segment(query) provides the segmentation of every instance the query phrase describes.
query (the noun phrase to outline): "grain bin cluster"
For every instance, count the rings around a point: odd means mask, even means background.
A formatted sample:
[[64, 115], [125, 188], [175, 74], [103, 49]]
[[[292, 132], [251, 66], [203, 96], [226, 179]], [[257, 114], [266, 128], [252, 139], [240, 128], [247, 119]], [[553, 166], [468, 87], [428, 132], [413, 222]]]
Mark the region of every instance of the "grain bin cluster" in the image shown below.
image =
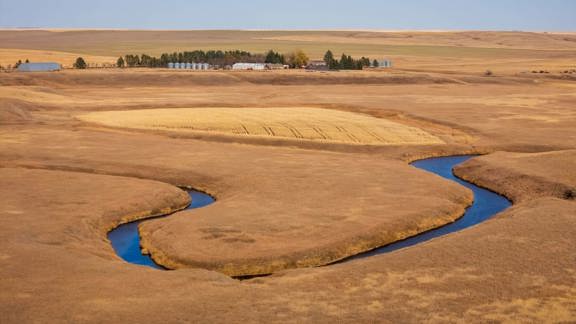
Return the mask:
[[[259, 63], [234, 63], [236, 64], [224, 66], [224, 69], [241, 70], [257, 70], [259, 71], [264, 70], [268, 70], [287, 69], [289, 66], [281, 64]], [[171, 62], [166, 66], [170, 69], [195, 70], [206, 70], [217, 69], [220, 67], [218, 66], [211, 65], [207, 63], [177, 63]]]
[[211, 64], [205, 63], [175, 63], [171, 62], [169, 63], [168, 64], [168, 68], [171, 69], [177, 69], [196, 70], [208, 70], [212, 68]]
[[378, 65], [377, 68], [392, 68], [392, 61], [387, 59], [383, 59], [385, 60], [378, 61]]

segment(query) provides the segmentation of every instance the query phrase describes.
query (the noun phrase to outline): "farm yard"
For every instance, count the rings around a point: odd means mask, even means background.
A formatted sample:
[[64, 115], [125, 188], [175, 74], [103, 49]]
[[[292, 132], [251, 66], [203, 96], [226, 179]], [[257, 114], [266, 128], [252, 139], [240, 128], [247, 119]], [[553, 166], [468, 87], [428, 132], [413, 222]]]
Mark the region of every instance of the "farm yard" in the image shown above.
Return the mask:
[[[359, 57], [384, 53], [395, 61], [393, 70], [307, 72], [302, 70], [188, 72], [147, 68], [64, 70], [51, 73], [0, 73], [0, 276], [0, 322], [206, 322], [376, 322], [571, 322], [576, 314], [575, 238], [576, 214], [576, 86], [572, 78], [559, 72], [574, 66], [576, 49], [572, 34], [472, 32], [432, 32], [168, 31], [0, 31], [0, 56], [14, 62], [14, 53], [48, 55], [56, 52], [82, 56], [94, 62], [141, 51], [157, 55], [173, 49], [238, 48], [256, 52], [301, 48], [317, 60], [330, 48]], [[374, 250], [458, 222], [469, 207], [482, 202], [468, 187], [409, 164], [424, 158], [475, 155], [455, 168], [458, 179], [488, 190], [514, 205], [476, 225], [392, 252], [369, 254]], [[136, 221], [137, 251], [159, 265], [155, 269], [125, 261], [112, 246], [108, 234], [122, 224]], [[216, 200], [203, 208], [188, 209], [190, 188]], [[550, 73], [523, 73], [546, 68]]]

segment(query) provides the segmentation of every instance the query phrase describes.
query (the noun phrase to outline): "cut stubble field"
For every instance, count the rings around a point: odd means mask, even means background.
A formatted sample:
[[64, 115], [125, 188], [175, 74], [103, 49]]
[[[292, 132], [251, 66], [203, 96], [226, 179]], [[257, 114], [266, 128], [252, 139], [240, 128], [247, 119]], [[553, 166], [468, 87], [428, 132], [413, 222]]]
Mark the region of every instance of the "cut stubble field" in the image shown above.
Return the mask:
[[297, 107], [286, 107], [282, 108], [186, 108], [96, 112], [80, 115], [79, 119], [89, 122], [115, 127], [151, 130], [163, 130], [177, 132], [202, 132], [240, 136], [275, 137], [305, 141], [317, 141], [356, 144], [385, 145], [443, 144], [442, 140], [421, 129], [382, 119], [356, 113], [328, 109]]

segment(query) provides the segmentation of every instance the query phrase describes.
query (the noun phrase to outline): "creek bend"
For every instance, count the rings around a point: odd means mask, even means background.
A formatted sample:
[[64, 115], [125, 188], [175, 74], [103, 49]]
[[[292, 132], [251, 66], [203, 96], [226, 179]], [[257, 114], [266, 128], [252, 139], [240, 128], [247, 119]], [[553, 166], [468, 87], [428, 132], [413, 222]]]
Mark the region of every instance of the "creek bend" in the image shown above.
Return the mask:
[[[489, 190], [480, 187], [456, 177], [452, 171], [454, 167], [474, 157], [474, 155], [464, 155], [460, 156], [454, 156], [430, 158], [416, 161], [410, 164], [415, 167], [430, 172], [468, 188], [473, 192], [474, 196], [473, 204], [467, 208], [463, 216], [457, 220], [453, 222], [432, 230], [418, 234], [409, 238], [392, 243], [382, 247], [347, 258], [335, 263], [348, 261], [394, 251], [428, 241], [428, 240], [462, 230], [480, 223], [489, 219], [495, 215], [511, 206], [511, 202], [505, 197]], [[142, 253], [140, 245], [140, 236], [138, 230], [138, 225], [147, 219], [143, 219], [127, 223], [119, 226], [108, 233], [108, 237], [116, 253], [127, 262], [163, 270], [167, 269], [155, 263], [149, 255]], [[188, 192], [192, 200], [186, 210], [204, 207], [215, 202], [214, 198], [204, 193], [192, 190]]]
[[[142, 254], [140, 243], [140, 237], [138, 229], [138, 225], [142, 222], [151, 219], [147, 219], [139, 220], [123, 224], [117, 227], [108, 233], [108, 237], [117, 255], [127, 262], [140, 265], [147, 266], [157, 269], [168, 270], [154, 262], [150, 255], [146, 254]], [[187, 191], [191, 198], [191, 203], [185, 210], [201, 208], [211, 204], [215, 201], [214, 198], [207, 194], [197, 191], [192, 190]], [[168, 216], [166, 215], [155, 217], [155, 218]]]

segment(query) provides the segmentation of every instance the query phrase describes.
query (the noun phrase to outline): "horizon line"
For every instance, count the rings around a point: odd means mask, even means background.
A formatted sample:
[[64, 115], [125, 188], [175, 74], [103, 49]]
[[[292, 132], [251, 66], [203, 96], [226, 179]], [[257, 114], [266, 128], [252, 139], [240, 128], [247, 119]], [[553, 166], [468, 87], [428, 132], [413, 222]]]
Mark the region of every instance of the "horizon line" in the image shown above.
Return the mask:
[[506, 32], [529, 33], [547, 33], [570, 34], [576, 33], [576, 31], [562, 30], [532, 30], [510, 29], [390, 29], [368, 28], [312, 28], [308, 29], [296, 28], [292, 29], [288, 28], [273, 28], [269, 29], [261, 28], [198, 28], [178, 29], [168, 28], [170, 29], [158, 28], [126, 28], [104, 27], [76, 27], [72, 28], [60, 27], [10, 27], [0, 26], [0, 31], [52, 31], [56, 32], [77, 31], [164, 31], [168, 32], [173, 31], [253, 31], [271, 32], [282, 31], [307, 32], [363, 32], [386, 33], [445, 33], [468, 32]]

